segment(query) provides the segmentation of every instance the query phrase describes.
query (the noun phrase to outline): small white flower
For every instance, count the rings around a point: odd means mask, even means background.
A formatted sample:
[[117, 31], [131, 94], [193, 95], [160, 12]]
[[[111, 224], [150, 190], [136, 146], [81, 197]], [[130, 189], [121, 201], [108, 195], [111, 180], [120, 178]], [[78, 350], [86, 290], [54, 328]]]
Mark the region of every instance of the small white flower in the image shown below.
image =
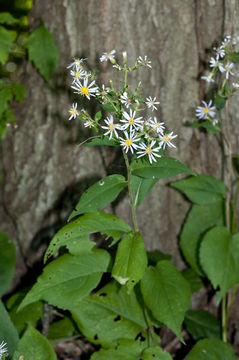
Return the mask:
[[130, 108], [129, 107], [132, 103], [131, 99], [129, 98], [127, 92], [124, 92], [122, 96], [121, 94], [120, 101], [120, 102], [126, 106], [126, 108]]
[[226, 46], [222, 45], [220, 47], [216, 49], [216, 60], [220, 59], [218, 58], [223, 58], [225, 55], [225, 47]]
[[101, 63], [102, 62], [114, 59], [115, 55], [114, 55], [116, 52], [116, 50], [113, 50], [111, 51], [107, 53], [108, 52], [103, 53], [103, 54], [100, 58]]
[[161, 103], [156, 101], [156, 97], [152, 98], [151, 96], [147, 98], [146, 97], [146, 102], [145, 102], [148, 108], [152, 108], [152, 112], [153, 110], [157, 110], [157, 108], [158, 107], [154, 106]]
[[106, 88], [104, 84], [103, 84], [101, 89], [98, 88], [98, 90], [96, 94], [97, 96], [101, 96], [103, 97], [107, 95], [110, 90], [107, 88]]
[[239, 83], [232, 83], [232, 86], [236, 88], [239, 88]]
[[78, 69], [83, 65], [81, 65], [83, 61], [87, 60], [87, 58], [83, 59], [82, 57], [82, 59], [76, 58], [74, 58], [74, 62], [73, 62], [66, 67], [68, 68], [72, 68], [76, 70], [78, 67]]
[[161, 135], [159, 136], [160, 140], [159, 145], [160, 149], [162, 146], [164, 150], [166, 146], [167, 144], [170, 147], [176, 148], [176, 146], [175, 145], [171, 143], [171, 140], [177, 137], [177, 135], [173, 135], [173, 132], [170, 132], [172, 133], [162, 135], [161, 137]]
[[92, 121], [90, 120], [89, 120], [85, 122], [84, 125], [86, 127], [92, 128], [94, 125]]
[[216, 81], [213, 79], [212, 78], [210, 75], [208, 76], [201, 76], [201, 79], [207, 81], [205, 82], [212, 83]]
[[0, 345], [0, 359], [1, 359], [3, 355], [7, 353], [8, 351], [7, 346], [6, 348], [7, 342], [6, 344], [3, 340], [2, 343]]
[[149, 160], [152, 165], [152, 161], [156, 162], [158, 160], [154, 157], [160, 157], [162, 156], [158, 154], [158, 152], [160, 149], [160, 147], [153, 148], [156, 142], [157, 141], [153, 140], [150, 145], [146, 145], [145, 143], [140, 143], [138, 147], [140, 149], [142, 149], [142, 151], [137, 151], [138, 158], [142, 157], [143, 156], [148, 155]]
[[210, 65], [209, 66], [214, 68], [218, 67], [221, 72], [222, 72], [224, 71], [223, 64], [221, 63], [217, 60], [212, 57], [211, 58], [209, 62]]
[[235, 74], [231, 71], [233, 69], [234, 65], [233, 63], [227, 63], [223, 69], [222, 73], [223, 72], [225, 72], [226, 77], [227, 81], [229, 79], [229, 75], [233, 75], [232, 76]]
[[86, 96], [89, 100], [90, 98], [90, 96], [95, 96], [98, 91], [98, 87], [93, 87], [93, 86], [95, 83], [95, 81], [92, 81], [88, 86], [88, 78], [85, 78], [83, 84], [80, 80], [76, 80], [74, 84], [71, 87], [77, 91], [75, 91], [73, 92], [84, 96]]
[[160, 134], [164, 135], [163, 134], [165, 128], [164, 126], [164, 122], [159, 123], [156, 117], [153, 118], [155, 119], [149, 119], [148, 123], [150, 127], [151, 126], [158, 134]]
[[136, 130], [142, 129], [142, 124], [143, 122], [142, 117], [135, 118], [136, 112], [136, 111], [133, 112], [131, 108], [130, 110], [130, 114], [126, 113], [128, 112], [123, 112], [123, 114], [122, 114], [124, 118], [119, 121], [125, 124], [123, 125], [122, 126], [122, 130], [124, 130], [128, 128], [129, 126], [131, 132], [133, 129]]
[[70, 73], [72, 75], [73, 79], [73, 83], [77, 80], [81, 79], [87, 76], [87, 72], [80, 68], [76, 68], [75, 70], [71, 70]]
[[118, 139], [118, 134], [116, 130], [121, 130], [121, 128], [118, 124], [114, 124], [114, 120], [112, 115], [111, 115], [105, 119], [104, 122], [108, 125], [106, 126], [101, 126], [102, 128], [107, 130], [108, 131], [104, 133], [104, 135], [108, 135], [110, 134], [109, 138], [111, 141], [113, 133]]
[[225, 43], [229, 43], [231, 40], [231, 35], [226, 35], [223, 42]]
[[73, 117], [75, 119], [79, 114], [77, 110], [77, 105], [78, 107], [77, 103], [74, 104], [73, 102], [71, 109], [69, 111], [70, 115], [71, 114], [69, 118], [70, 121]]
[[213, 119], [212, 123], [214, 127], [218, 122], [218, 120], [217, 119]]
[[151, 61], [147, 59], [147, 56], [144, 56], [144, 60], [140, 55], [137, 59], [138, 64], [142, 66], [146, 66], [150, 68], [152, 68], [151, 63]]
[[215, 112], [213, 111], [217, 108], [215, 106], [211, 106], [212, 104], [212, 100], [210, 100], [208, 104], [204, 101], [202, 101], [202, 102], [204, 106], [198, 106], [196, 110], [196, 116], [200, 119], [207, 119], [208, 117], [209, 116], [213, 118], [215, 116]]
[[237, 44], [238, 38], [237, 36], [233, 36], [232, 39], [232, 44], [235, 45]]
[[120, 137], [120, 144], [126, 152], [127, 153], [130, 148], [132, 155], [133, 153], [135, 151], [133, 150], [138, 148], [138, 145], [136, 144], [134, 144], [140, 140], [141, 139], [136, 136], [138, 135], [134, 135], [134, 131], [130, 132], [130, 134], [127, 133], [129, 132], [124, 131], [125, 138]]

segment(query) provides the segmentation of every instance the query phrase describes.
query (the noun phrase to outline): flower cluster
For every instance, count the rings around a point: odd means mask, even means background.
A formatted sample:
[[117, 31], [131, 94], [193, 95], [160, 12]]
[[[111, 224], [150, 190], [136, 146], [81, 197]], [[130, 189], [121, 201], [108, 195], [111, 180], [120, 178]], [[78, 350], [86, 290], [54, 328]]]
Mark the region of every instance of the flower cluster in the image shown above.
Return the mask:
[[123, 52], [123, 65], [118, 64], [115, 57], [117, 51], [113, 50], [103, 54], [100, 58], [100, 62], [106, 62], [109, 60], [118, 71], [124, 71], [124, 78], [125, 80], [123, 88], [119, 91], [115, 89], [112, 83], [107, 87], [104, 85], [100, 86], [96, 85], [94, 77], [91, 72], [87, 72], [84, 68], [83, 63], [85, 59], [75, 59], [68, 67], [73, 78], [71, 86], [75, 93], [84, 97], [90, 100], [93, 96], [109, 114], [101, 121], [102, 114], [99, 111], [93, 119], [85, 110], [77, 110], [77, 103], [73, 103], [69, 111], [70, 115], [69, 120], [77, 117], [84, 122], [84, 126], [95, 129], [97, 131], [102, 130], [102, 135], [109, 138], [116, 145], [120, 145], [126, 153], [130, 152], [135, 153], [138, 158], [147, 156], [150, 163], [156, 162], [158, 158], [162, 156], [162, 150], [165, 150], [166, 146], [176, 148], [172, 141], [177, 135], [173, 135], [173, 132], [165, 132], [165, 126], [163, 122], [159, 122], [156, 116], [150, 117], [145, 116], [147, 108], [154, 112], [160, 103], [156, 97], [148, 96], [145, 100], [140, 92], [141, 85], [140, 81], [134, 93], [130, 91], [127, 81], [127, 74], [141, 67], [151, 68], [151, 61], [145, 56], [143, 57], [139, 56], [132, 67], [127, 65], [127, 54]]
[[8, 354], [7, 355], [8, 350], [6, 346], [8, 344], [3, 341], [2, 342], [0, 345], [0, 360], [5, 359], [5, 358]]

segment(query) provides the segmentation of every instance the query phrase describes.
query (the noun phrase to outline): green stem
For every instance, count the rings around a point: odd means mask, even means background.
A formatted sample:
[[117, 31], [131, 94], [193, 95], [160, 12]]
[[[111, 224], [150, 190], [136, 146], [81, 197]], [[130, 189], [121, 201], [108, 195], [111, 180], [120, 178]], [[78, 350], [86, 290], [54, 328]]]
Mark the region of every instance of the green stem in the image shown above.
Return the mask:
[[225, 342], [227, 342], [227, 309], [226, 311], [227, 303], [226, 305], [227, 300], [227, 296], [225, 295], [222, 300], [222, 340]]
[[124, 85], [125, 90], [127, 86], [127, 75], [128, 71], [126, 65], [125, 66], [125, 72]]
[[231, 298], [229, 303], [228, 306], [226, 317], [226, 322], [228, 322], [228, 318], [229, 319], [232, 307], [235, 300], [236, 295], [239, 285], [235, 285], [237, 286], [234, 286], [231, 294]]
[[134, 229], [137, 233], [139, 231], [138, 224], [137, 225], [136, 209], [134, 199], [134, 194], [131, 185], [131, 170], [127, 154], [126, 153], [124, 150], [122, 150], [127, 170], [128, 190], [130, 202], [132, 218], [134, 227]]

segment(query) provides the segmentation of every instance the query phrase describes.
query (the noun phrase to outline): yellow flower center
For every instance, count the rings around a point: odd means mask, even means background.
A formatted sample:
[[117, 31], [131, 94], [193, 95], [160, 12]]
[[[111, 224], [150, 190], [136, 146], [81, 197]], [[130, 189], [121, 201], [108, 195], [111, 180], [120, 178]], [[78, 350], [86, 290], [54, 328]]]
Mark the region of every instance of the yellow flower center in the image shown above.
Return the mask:
[[134, 119], [131, 117], [129, 120], [129, 124], [133, 124], [134, 123]]
[[225, 67], [226, 71], [229, 72], [231, 71], [231, 68], [229, 67]]
[[209, 108], [204, 108], [204, 113], [207, 114], [209, 113]]
[[132, 144], [132, 140], [130, 139], [126, 139], [125, 142], [126, 146], [130, 147]]
[[86, 87], [82, 87], [80, 90], [80, 91], [83, 95], [87, 95], [89, 93], [89, 89]]
[[145, 148], [147, 149], [145, 150], [147, 154], [151, 154], [152, 150], [152, 149], [148, 147], [149, 148]]
[[114, 130], [115, 126], [114, 124], [110, 124], [109, 127], [110, 130]]
[[71, 109], [71, 112], [72, 114], [76, 114], [77, 113], [76, 109]]
[[159, 123], [155, 123], [155, 126], [158, 128], [160, 126]]
[[79, 71], [75, 72], [75, 77], [78, 78], [79, 78], [79, 72], [77, 72]]
[[170, 140], [170, 139], [168, 135], [165, 135], [164, 138], [165, 142], [171, 141]]

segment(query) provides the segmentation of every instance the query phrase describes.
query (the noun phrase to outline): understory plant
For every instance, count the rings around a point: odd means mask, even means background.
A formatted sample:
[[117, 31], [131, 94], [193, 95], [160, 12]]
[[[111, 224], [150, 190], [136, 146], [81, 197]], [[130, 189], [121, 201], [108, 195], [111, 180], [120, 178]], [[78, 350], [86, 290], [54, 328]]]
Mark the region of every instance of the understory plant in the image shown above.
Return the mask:
[[[189, 333], [195, 343], [185, 356], [184, 360], [236, 360], [233, 349], [227, 342], [228, 321], [239, 281], [239, 237], [236, 224], [236, 204], [238, 193], [238, 180], [236, 168], [233, 176], [232, 160], [237, 161], [237, 155], [232, 157], [231, 140], [223, 129], [229, 127], [228, 102], [237, 86], [230, 84], [234, 63], [239, 62], [239, 53], [236, 49], [238, 39], [227, 37], [216, 50], [216, 58], [210, 61], [212, 72], [205, 79], [214, 85], [208, 92], [214, 97], [203, 100], [203, 106], [197, 108], [196, 114], [199, 119], [193, 126], [202, 127], [220, 138], [226, 152], [225, 183], [209, 174], [197, 175], [178, 160], [167, 155], [167, 147], [176, 148], [177, 137], [155, 114], [160, 102], [154, 97], [144, 97], [140, 82], [133, 90], [127, 79], [131, 73], [143, 67], [150, 72], [151, 62], [147, 57], [138, 57], [132, 65], [128, 65], [127, 54], [123, 53], [122, 63], [117, 62], [115, 49], [101, 56], [100, 62], [109, 61], [118, 73], [122, 83], [116, 88], [111, 81], [108, 86], [98, 83], [96, 73], [87, 69], [85, 59], [76, 59], [68, 66], [72, 79], [72, 89], [80, 99], [85, 98], [98, 104], [99, 110], [94, 116], [74, 102], [69, 112], [69, 120], [79, 119], [85, 128], [90, 128], [97, 133], [84, 141], [87, 146], [110, 146], [121, 150], [126, 172], [107, 176], [89, 187], [82, 195], [69, 217], [67, 224], [57, 232], [51, 241], [44, 257], [45, 266], [37, 281], [29, 291], [15, 294], [5, 302], [11, 318], [6, 321], [16, 328], [21, 339], [15, 341], [10, 355], [15, 359], [32, 359], [35, 353], [37, 359], [57, 359], [50, 343], [55, 344], [58, 339], [86, 339], [95, 345], [91, 360], [151, 360], [170, 360], [173, 356], [161, 346], [161, 339], [166, 327], [171, 330], [184, 346]], [[137, 207], [146, 197], [155, 184], [161, 179], [168, 179], [177, 175], [183, 175], [188, 177], [172, 183], [172, 187], [183, 193], [193, 203], [180, 235], [180, 247], [185, 260], [185, 270], [179, 271], [170, 260], [169, 256], [159, 251], [151, 252], [146, 251], [137, 218]], [[202, 279], [213, 288], [222, 315], [217, 317], [205, 310], [190, 310], [190, 297], [203, 286]], [[127, 193], [132, 218], [127, 223], [114, 214], [103, 210], [123, 192]], [[43, 335], [36, 329], [39, 319], [44, 318], [48, 311], [55, 319]], [[224, 108], [225, 112], [224, 120], [215, 120], [216, 113], [221, 114]], [[152, 117], [147, 116], [147, 110], [152, 112]], [[1, 338], [9, 344], [9, 338]], [[237, 189], [234, 197], [234, 184]]]

